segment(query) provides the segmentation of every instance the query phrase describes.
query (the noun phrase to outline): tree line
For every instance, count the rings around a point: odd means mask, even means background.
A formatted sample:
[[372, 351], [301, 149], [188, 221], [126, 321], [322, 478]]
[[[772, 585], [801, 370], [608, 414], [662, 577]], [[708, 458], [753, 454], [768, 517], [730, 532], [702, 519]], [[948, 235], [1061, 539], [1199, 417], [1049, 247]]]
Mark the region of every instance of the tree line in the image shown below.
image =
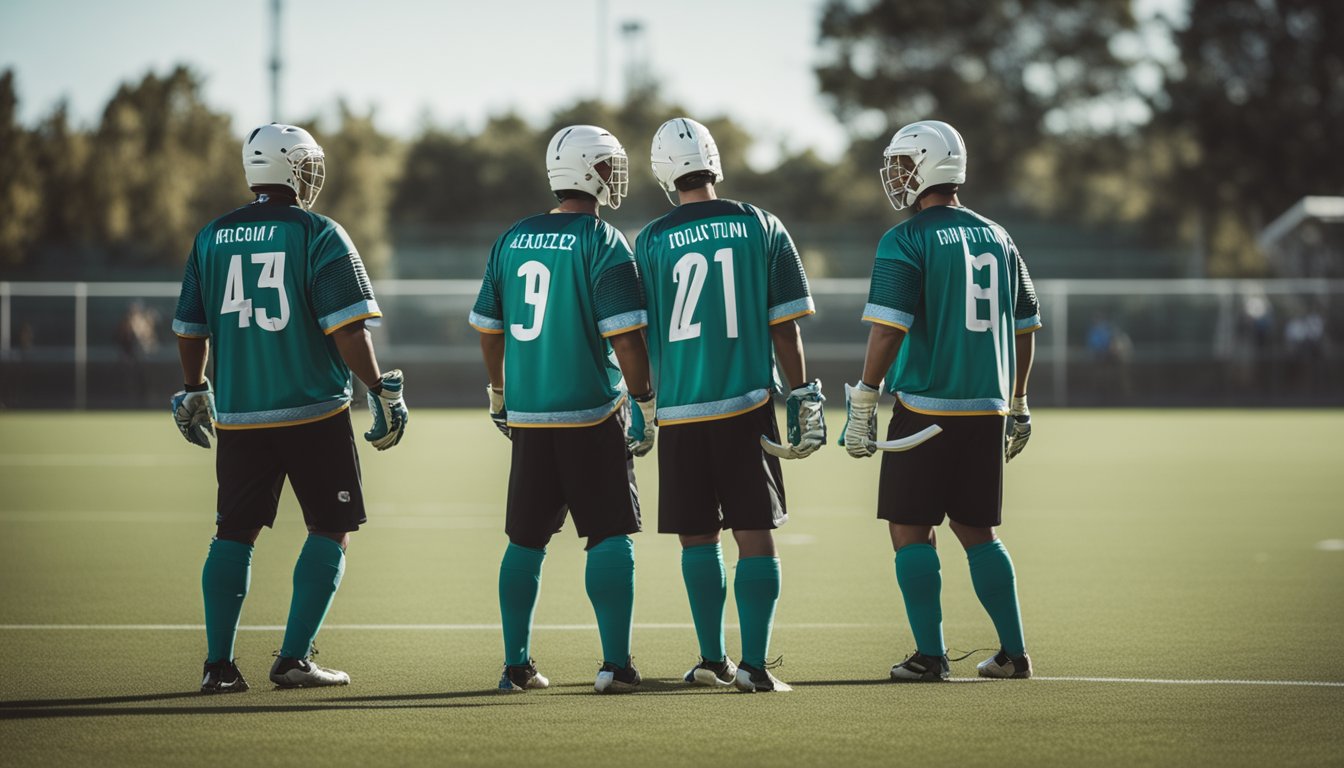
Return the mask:
[[[1187, 244], [1202, 251], [1212, 275], [1258, 275], [1266, 271], [1253, 234], [1303, 195], [1344, 193], [1344, 165], [1333, 153], [1331, 126], [1344, 124], [1343, 4], [1330, 0], [1189, 0], [1184, 24], [1137, 21], [1130, 0], [952, 0], [828, 0], [819, 17], [816, 73], [823, 97], [852, 134], [848, 151], [835, 163], [807, 151], [784, 151], [773, 168], [754, 169], [745, 162], [753, 137], [729, 115], [690, 115], [709, 126], [720, 146], [727, 180], [721, 193], [760, 204], [792, 223], [880, 232], [895, 220], [876, 180], [881, 151], [894, 128], [918, 118], [937, 117], [959, 127], [971, 148], [967, 203], [1004, 222], [1028, 219], [1052, 226], [1135, 233], [1154, 242]], [[239, 166], [241, 127], [204, 101], [201, 74], [181, 66], [119, 86], [93, 126], [76, 125], [63, 103], [32, 126], [18, 121], [19, 81], [12, 69], [0, 75], [0, 265], [6, 276], [122, 277], [175, 275], [200, 225], [249, 199]], [[301, 120], [327, 149], [329, 176], [316, 208], [345, 224], [375, 274], [387, 271], [396, 232], [490, 231], [550, 204], [541, 155], [548, 137], [563, 124], [595, 123], [613, 130], [631, 153], [631, 195], [612, 221], [631, 230], [668, 209], [646, 162], [647, 145], [658, 124], [687, 110], [663, 99], [655, 83], [617, 103], [578, 101], [536, 125], [511, 112], [491, 116], [480, 130], [431, 126], [406, 139], [379, 131], [373, 116], [340, 104], [334, 121]], [[1144, 51], [1154, 38], [1175, 44], [1175, 60], [1162, 62]]]

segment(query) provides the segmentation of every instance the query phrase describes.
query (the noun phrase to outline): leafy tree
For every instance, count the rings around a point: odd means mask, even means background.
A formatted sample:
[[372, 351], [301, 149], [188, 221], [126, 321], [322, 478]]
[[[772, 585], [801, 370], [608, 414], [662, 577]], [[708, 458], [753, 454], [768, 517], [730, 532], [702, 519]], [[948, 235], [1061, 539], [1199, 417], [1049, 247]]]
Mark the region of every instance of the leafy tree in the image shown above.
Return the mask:
[[979, 198], [1009, 199], [1023, 191], [1014, 184], [1025, 156], [1045, 144], [1051, 127], [1082, 124], [1080, 115], [1095, 107], [1099, 100], [1127, 90], [1129, 62], [1117, 55], [1109, 44], [1114, 36], [1135, 28], [1129, 0], [943, 0], [939, 3], [875, 0], [856, 6], [853, 0], [827, 0], [818, 33], [825, 58], [817, 70], [822, 92], [831, 99], [836, 114], [844, 123], [857, 126], [854, 139], [886, 138], [899, 126], [922, 118], [942, 119], [956, 126], [968, 143], [971, 170], [967, 182]]
[[316, 211], [332, 217], [346, 229], [371, 274], [377, 276], [387, 272], [391, 261], [391, 247], [388, 226], [389, 209], [394, 197], [394, 188], [402, 172], [401, 148], [399, 142], [377, 130], [372, 112], [361, 115], [354, 112], [342, 101], [338, 108], [339, 122], [335, 131], [326, 134], [314, 125], [311, 131], [325, 151], [327, 176], [323, 189], [314, 207]]
[[18, 100], [13, 70], [6, 70], [0, 77], [0, 212], [0, 264], [8, 269], [24, 264], [31, 244], [39, 233], [38, 220], [42, 205], [40, 181], [32, 153], [34, 143], [29, 132], [18, 123], [17, 114]]
[[1344, 108], [1344, 5], [1334, 0], [1192, 0], [1186, 26], [1174, 32], [1181, 57], [1156, 105], [1159, 111], [1152, 135], [1187, 146], [1171, 176], [1167, 204], [1193, 221], [1209, 252], [1209, 270], [1216, 274], [1259, 273], [1266, 268], [1253, 244], [1255, 232], [1306, 194], [1344, 194], [1344, 175], [1334, 153]]

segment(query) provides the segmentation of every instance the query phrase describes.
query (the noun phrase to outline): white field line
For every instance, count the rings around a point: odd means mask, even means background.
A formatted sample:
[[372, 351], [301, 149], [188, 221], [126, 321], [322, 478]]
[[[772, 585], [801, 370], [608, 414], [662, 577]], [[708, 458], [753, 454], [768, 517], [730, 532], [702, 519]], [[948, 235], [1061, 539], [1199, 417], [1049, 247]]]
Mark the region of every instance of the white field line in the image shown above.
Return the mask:
[[206, 466], [211, 463], [202, 456], [174, 454], [20, 454], [0, 453], [0, 466], [5, 467], [149, 467], [199, 465]]
[[[1266, 686], [1344, 688], [1344, 682], [1334, 681], [1220, 679], [1180, 679], [1068, 676], [1032, 676], [1033, 680], [1047, 682], [1113, 683], [1128, 684]], [[0, 631], [183, 631], [202, 632], [206, 627], [195, 624], [2, 624]], [[477, 624], [336, 624], [323, 626], [325, 630], [406, 631], [500, 631], [501, 624], [482, 623]], [[888, 626], [880, 624], [820, 623], [775, 624], [777, 629], [827, 629], [876, 628]], [[596, 631], [596, 624], [545, 624], [533, 626], [533, 630], [552, 631]], [[635, 629], [694, 629], [690, 623], [645, 623], [633, 625]], [[240, 631], [284, 631], [284, 625], [246, 625], [238, 627]], [[970, 677], [956, 682], [994, 682]], [[725, 629], [737, 629], [737, 625], [725, 625]]]

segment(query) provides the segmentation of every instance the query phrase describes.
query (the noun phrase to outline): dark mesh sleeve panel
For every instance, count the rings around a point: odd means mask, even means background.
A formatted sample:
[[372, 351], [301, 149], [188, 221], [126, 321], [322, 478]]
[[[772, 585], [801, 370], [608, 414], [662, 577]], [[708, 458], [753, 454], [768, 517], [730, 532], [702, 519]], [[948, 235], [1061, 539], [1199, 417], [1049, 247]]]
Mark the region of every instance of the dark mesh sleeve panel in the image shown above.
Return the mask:
[[917, 307], [922, 296], [922, 276], [914, 266], [902, 261], [887, 259], [878, 259], [875, 263], [867, 303], [912, 314]]
[[188, 260], [185, 270], [174, 318], [185, 323], [196, 325], [205, 325], [207, 320], [200, 289], [196, 268], [196, 261], [194, 257]]
[[314, 278], [312, 290], [312, 307], [316, 317], [326, 317], [354, 305], [374, 299], [372, 287], [361, 259], [357, 253], [351, 253], [348, 259], [335, 261], [322, 268]]
[[494, 320], [503, 320], [502, 307], [497, 294], [494, 282], [491, 278], [488, 269], [485, 275], [475, 304], [472, 313]]
[[769, 306], [772, 308], [810, 297], [809, 287], [800, 256], [792, 243], [785, 240], [784, 245], [775, 255], [772, 261], [768, 279], [767, 298]]
[[603, 320], [647, 308], [641, 280], [634, 262], [623, 262], [608, 269], [599, 276], [594, 293], [594, 306], [597, 320]]
[[1019, 277], [1019, 282], [1015, 304], [1014, 319], [1019, 320], [1031, 318], [1039, 314], [1040, 309], [1037, 295], [1026, 265], [1024, 260], [1018, 255], [1016, 259]]

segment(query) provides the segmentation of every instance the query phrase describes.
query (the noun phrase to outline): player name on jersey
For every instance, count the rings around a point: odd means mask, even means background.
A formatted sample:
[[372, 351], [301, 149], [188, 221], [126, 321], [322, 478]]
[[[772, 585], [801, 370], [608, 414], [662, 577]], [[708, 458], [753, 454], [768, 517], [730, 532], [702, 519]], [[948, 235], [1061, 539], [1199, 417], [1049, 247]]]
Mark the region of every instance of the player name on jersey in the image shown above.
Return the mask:
[[1001, 232], [992, 227], [982, 226], [960, 226], [962, 227], [936, 229], [935, 233], [940, 245], [956, 244], [962, 242], [964, 237], [966, 242], [971, 244], [997, 242], [1002, 243], [1005, 239]]
[[218, 229], [215, 234], [214, 244], [249, 242], [266, 242], [272, 239], [279, 225], [266, 225], [250, 225], [222, 228]]
[[715, 238], [747, 238], [747, 226], [745, 222], [730, 222], [706, 222], [680, 229], [670, 231], [667, 235], [669, 247], [678, 248]]
[[543, 249], [572, 251], [577, 239], [577, 235], [560, 233], [518, 233], [508, 246], [512, 249]]

